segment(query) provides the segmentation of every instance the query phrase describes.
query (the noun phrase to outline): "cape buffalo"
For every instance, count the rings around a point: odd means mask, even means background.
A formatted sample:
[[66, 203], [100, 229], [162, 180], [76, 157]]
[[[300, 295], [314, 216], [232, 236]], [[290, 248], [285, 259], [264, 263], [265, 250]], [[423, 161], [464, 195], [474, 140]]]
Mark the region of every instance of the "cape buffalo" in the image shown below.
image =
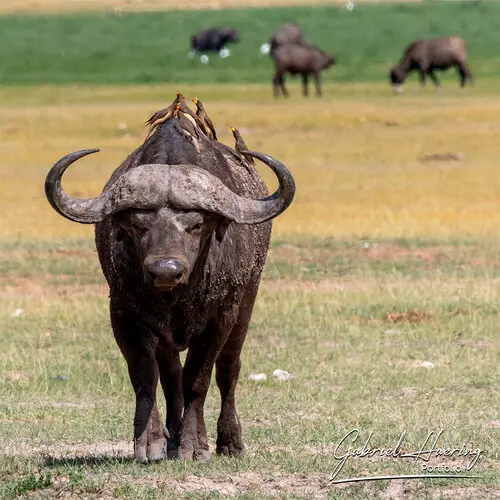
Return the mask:
[[[245, 151], [269, 166], [277, 176], [279, 188], [271, 197], [253, 164], [245, 168], [234, 150], [210, 138], [199, 128], [194, 136], [182, 127], [183, 120], [193, 130], [197, 122], [190, 121], [178, 103], [173, 112], [157, 125], [151, 136], [116, 169], [98, 197], [87, 199], [72, 198], [62, 189], [61, 179], [66, 169], [75, 161], [98, 150], [77, 151], [66, 156], [54, 165], [46, 178], [45, 189], [48, 200], [59, 214], [75, 222], [95, 225], [96, 245], [102, 269], [110, 288], [110, 317], [115, 338], [126, 360], [136, 399], [134, 423], [134, 453], [137, 461], [144, 462], [165, 458], [196, 459], [208, 458], [209, 450], [203, 413], [205, 400], [214, 364], [221, 397], [221, 408], [217, 426], [216, 452], [225, 455], [239, 455], [243, 453], [240, 423], [235, 409], [235, 391], [240, 369], [240, 354], [249, 324], [270, 239], [271, 220], [284, 211], [292, 201], [295, 190], [293, 178], [284, 165], [266, 154]], [[157, 381], [160, 380], [167, 404], [166, 428], [160, 418], [156, 398]], [[188, 348], [186, 361], [182, 368], [179, 352]]]
[[302, 78], [303, 86], [303, 95], [308, 96], [308, 78], [311, 73], [315, 80], [316, 92], [317, 96], [321, 96], [320, 71], [329, 67], [335, 63], [335, 58], [316, 47], [293, 44], [285, 44], [277, 47], [270, 52], [275, 64], [275, 74], [273, 80], [274, 96], [278, 98], [280, 87], [284, 96], [288, 98], [288, 93], [284, 84], [284, 75], [287, 71], [293, 75], [300, 74]]
[[426, 76], [428, 74], [436, 86], [441, 85], [434, 72], [436, 70], [444, 70], [452, 67], [456, 68], [460, 76], [460, 83], [463, 88], [468, 78], [472, 82], [472, 74], [468, 65], [465, 40], [458, 36], [448, 37], [413, 41], [406, 49], [400, 62], [391, 69], [389, 77], [392, 84], [398, 86], [402, 85], [409, 73], [414, 70], [418, 70], [421, 84], [425, 86]]
[[199, 32], [191, 38], [191, 47], [193, 51], [204, 52], [219, 52], [226, 44], [239, 41], [239, 36], [237, 30], [230, 28], [213, 28]]
[[287, 23], [278, 29], [269, 42], [271, 50], [272, 50], [279, 46], [288, 44], [307, 45], [304, 39], [303, 34], [299, 26], [294, 23]]

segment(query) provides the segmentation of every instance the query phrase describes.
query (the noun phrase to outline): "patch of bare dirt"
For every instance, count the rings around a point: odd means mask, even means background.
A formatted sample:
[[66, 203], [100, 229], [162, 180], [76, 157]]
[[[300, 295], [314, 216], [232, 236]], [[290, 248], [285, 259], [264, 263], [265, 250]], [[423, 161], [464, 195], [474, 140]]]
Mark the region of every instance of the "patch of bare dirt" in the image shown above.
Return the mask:
[[15, 372], [8, 372], [4, 374], [7, 379], [14, 382], [18, 382], [25, 381], [29, 378], [27, 374], [23, 372], [19, 372], [13, 371]]
[[472, 499], [477, 500], [496, 499], [500, 498], [500, 488], [492, 489], [485, 487], [478, 487], [475, 486], [471, 487], [442, 487], [430, 493], [430, 498], [434, 500], [448, 500], [462, 499], [467, 500]]
[[396, 261], [407, 260], [411, 258], [418, 259], [428, 262], [433, 262], [438, 259], [449, 258], [449, 254], [444, 247], [434, 247], [423, 249], [411, 249], [391, 244], [379, 244], [375, 247], [371, 247], [363, 250], [362, 255], [369, 260], [379, 260]]
[[20, 456], [30, 456], [39, 455], [56, 460], [63, 460], [86, 459], [91, 460], [97, 458], [126, 458], [133, 457], [133, 443], [131, 439], [130, 441], [116, 441], [118, 442], [107, 441], [92, 443], [65, 443], [47, 444], [35, 446], [26, 443], [7, 446], [4, 452], [7, 455]]
[[220, 480], [204, 478], [190, 474], [185, 480], [181, 481], [165, 478], [159, 479], [159, 484], [164, 484], [178, 493], [193, 492], [206, 493], [214, 491], [227, 495], [234, 495], [252, 491], [278, 498], [284, 495], [294, 495], [309, 496], [318, 500], [327, 499], [330, 488], [327, 475], [292, 474], [288, 475], [282, 474], [275, 474], [271, 477], [254, 472], [245, 472], [236, 475], [232, 475]]
[[289, 244], [284, 244], [278, 247], [273, 247], [269, 252], [269, 260], [282, 260], [291, 263], [318, 263], [328, 258], [338, 255], [347, 255], [346, 251], [342, 252], [319, 248], [312, 247], [308, 248], [300, 247]]
[[6, 278], [0, 289], [0, 297], [13, 299], [17, 297], [26, 298], [34, 298], [54, 296], [96, 295], [104, 296], [108, 294], [108, 287], [104, 284], [84, 284], [86, 285], [72, 283], [64, 284], [65, 281], [74, 282], [74, 277], [57, 276], [58, 283], [55, 287], [48, 279], [54, 279], [53, 275], [45, 277], [10, 277]]
[[465, 157], [464, 153], [460, 152], [457, 153], [453, 152], [448, 152], [444, 153], [426, 153], [418, 158], [423, 162], [441, 162], [460, 161], [464, 161]]
[[325, 293], [334, 292], [359, 291], [365, 291], [373, 287], [379, 287], [380, 283], [373, 279], [361, 279], [351, 280], [329, 279], [321, 280], [317, 281], [304, 279], [264, 279], [261, 283], [261, 289], [267, 292], [298, 291], [316, 293], [321, 292]]
[[388, 485], [386, 489], [380, 494], [380, 499], [385, 500], [399, 500], [408, 497], [411, 493], [415, 491], [415, 485], [407, 480], [391, 480]]
[[490, 347], [490, 343], [486, 341], [469, 339], [462, 339], [458, 341], [458, 345], [462, 347], [466, 347], [475, 349], [480, 348], [486, 348]]
[[430, 314], [425, 311], [414, 310], [414, 311], [400, 313], [398, 312], [387, 313], [383, 315], [382, 320], [389, 323], [418, 323], [432, 321], [433, 318], [431, 314]]

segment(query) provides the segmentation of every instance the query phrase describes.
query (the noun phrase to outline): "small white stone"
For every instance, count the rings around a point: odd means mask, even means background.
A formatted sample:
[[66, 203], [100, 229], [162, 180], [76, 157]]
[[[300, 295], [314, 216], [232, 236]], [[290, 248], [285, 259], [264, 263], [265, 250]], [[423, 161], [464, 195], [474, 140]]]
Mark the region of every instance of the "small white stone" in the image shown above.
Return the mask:
[[204, 54], [200, 56], [200, 62], [203, 64], [207, 64], [209, 61], [209, 57], [206, 55]]
[[388, 335], [396, 335], [401, 334], [401, 330], [397, 329], [389, 329], [384, 331], [384, 333]]
[[11, 315], [11, 317], [20, 317], [24, 312], [24, 310], [19, 308], [18, 307]]
[[264, 373], [259, 373], [255, 374], [250, 374], [248, 377], [249, 380], [256, 381], [256, 382], [265, 381], [267, 380], [267, 375]]
[[292, 375], [288, 372], [284, 370], [278, 369], [277, 369], [273, 371], [273, 377], [279, 379], [277, 380], [283, 381], [290, 380], [292, 377]]
[[425, 368], [430, 369], [434, 368], [434, 364], [432, 362], [428, 361], [423, 361], [425, 362], [422, 362], [421, 366]]
[[270, 50], [270, 45], [269, 43], [265, 43], [261, 45], [260, 49], [260, 53], [264, 55], [265, 55], [269, 54]]

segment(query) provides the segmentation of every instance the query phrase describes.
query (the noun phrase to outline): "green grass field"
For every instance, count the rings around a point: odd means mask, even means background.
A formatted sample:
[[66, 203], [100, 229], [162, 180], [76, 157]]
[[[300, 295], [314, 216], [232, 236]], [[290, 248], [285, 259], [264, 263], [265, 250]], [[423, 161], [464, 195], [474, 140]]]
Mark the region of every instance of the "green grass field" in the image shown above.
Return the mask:
[[[500, 497], [500, 249], [500, 209], [499, 46], [500, 3], [425, 2], [411, 5], [358, 5], [352, 14], [339, 7], [123, 14], [120, 18], [96, 14], [5, 16], [0, 21], [0, 94], [0, 414], [0, 498], [173, 499], [303, 500], [308, 499], [491, 499]], [[223, 142], [233, 145], [229, 126], [238, 126], [249, 146], [276, 156], [291, 169], [298, 187], [293, 205], [273, 223], [273, 240], [244, 350], [237, 400], [247, 451], [245, 458], [183, 463], [167, 461], [142, 467], [133, 461], [132, 432], [134, 398], [124, 361], [112, 336], [108, 311], [108, 292], [95, 251], [92, 227], [71, 223], [55, 213], [44, 198], [43, 181], [52, 163], [70, 151], [98, 146], [102, 151], [76, 164], [63, 183], [71, 194], [84, 197], [97, 194], [115, 167], [145, 139], [144, 120], [170, 102], [176, 90], [203, 99]], [[360, 439], [343, 449], [361, 447], [371, 431], [373, 447], [393, 448], [406, 430], [405, 451], [419, 450], [430, 432], [444, 431], [438, 446], [484, 450], [470, 480], [402, 480], [333, 485], [328, 480], [338, 463], [334, 456], [336, 444], [352, 429], [360, 429]], [[339, 55], [339, 65], [329, 72], [323, 99], [302, 99], [298, 82], [290, 83], [290, 100], [273, 100], [269, 79], [272, 65], [256, 49], [282, 21], [298, 20], [311, 40]], [[469, 41], [471, 65], [478, 79], [474, 88], [458, 89], [455, 75], [448, 75], [440, 92], [409, 83], [404, 94], [394, 96], [386, 80], [386, 69], [414, 37], [459, 31]], [[213, 22], [241, 27], [243, 39], [229, 59], [203, 67], [186, 59], [188, 34]], [[422, 463], [392, 458], [351, 458], [338, 478], [422, 473]], [[205, 407], [208, 435], [213, 449], [220, 398], [213, 380]], [[433, 457], [429, 465], [467, 466], [469, 459]], [[291, 372], [292, 380], [280, 382], [271, 376], [276, 367]], [[257, 383], [247, 378], [253, 373], [267, 373], [268, 381]], [[259, 167], [271, 189], [273, 176]]]
[[[78, 83], [119, 84], [166, 82], [219, 83], [261, 82], [270, 80], [273, 66], [270, 57], [259, 54], [259, 48], [282, 23], [293, 20], [299, 23], [309, 40], [338, 57], [338, 65], [324, 74], [326, 79], [341, 81], [361, 81], [386, 80], [389, 67], [398, 60], [407, 44], [417, 38], [460, 33], [468, 41], [471, 66], [477, 78], [500, 75], [500, 56], [497, 49], [500, 42], [500, 3], [480, 2], [433, 2], [387, 5], [358, 5], [351, 13], [342, 6], [241, 9], [203, 11], [126, 13], [119, 17], [111, 17], [103, 13], [86, 13], [51, 16], [38, 14], [27, 16], [9, 15], [0, 18], [0, 84]], [[232, 46], [233, 54], [223, 61], [218, 56], [212, 57], [208, 66], [187, 58], [190, 36], [199, 30], [214, 25], [218, 26], [231, 25], [240, 31], [242, 43]]]

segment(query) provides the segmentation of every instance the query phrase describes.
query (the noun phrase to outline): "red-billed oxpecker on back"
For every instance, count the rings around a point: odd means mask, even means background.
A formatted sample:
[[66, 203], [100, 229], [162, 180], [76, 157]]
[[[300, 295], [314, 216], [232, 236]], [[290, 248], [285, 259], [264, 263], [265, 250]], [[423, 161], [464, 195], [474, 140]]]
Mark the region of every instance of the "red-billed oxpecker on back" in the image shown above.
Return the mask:
[[437, 87], [441, 85], [435, 73], [435, 70], [445, 70], [451, 67], [455, 67], [460, 77], [460, 84], [463, 88], [468, 80], [472, 82], [473, 78], [467, 60], [467, 56], [466, 45], [464, 39], [458, 36], [447, 37], [414, 41], [407, 47], [399, 63], [391, 68], [389, 75], [390, 82], [395, 86], [396, 90], [401, 91], [404, 82], [409, 73], [415, 70], [419, 72], [420, 81], [422, 85], [425, 85], [427, 74]]
[[249, 152], [248, 154], [248, 148], [245, 143], [239, 131], [235, 127], [231, 127], [231, 130], [235, 139], [235, 150], [239, 155], [244, 166], [248, 168], [247, 164], [255, 165], [255, 162], [253, 158]]
[[216, 130], [202, 103], [199, 99], [195, 97], [192, 102], [197, 106], [196, 114], [199, 118], [202, 124], [202, 128], [207, 136], [214, 140], [217, 140]]
[[[98, 150], [76, 151], [59, 160], [48, 173], [45, 184], [46, 196], [54, 209], [69, 220], [85, 224], [95, 224], [96, 245], [102, 269], [109, 286], [111, 324], [115, 338], [126, 361], [136, 400], [134, 420], [134, 454], [139, 463], [171, 457], [184, 460], [208, 458], [210, 454], [204, 419], [204, 403], [214, 366], [221, 400], [217, 429], [216, 452], [223, 455], [242, 455], [244, 450], [240, 425], [235, 406], [235, 390], [240, 370], [240, 355], [249, 324], [271, 236], [271, 221], [285, 210], [293, 200], [295, 189], [293, 178], [285, 166], [267, 154], [251, 151], [244, 152], [269, 166], [276, 175], [279, 187], [271, 196], [256, 169], [250, 162], [242, 169], [240, 156], [231, 148], [209, 137], [177, 98], [151, 122], [152, 132], [142, 145], [129, 155], [113, 174], [98, 196], [88, 199], [73, 198], [62, 189], [61, 179], [67, 168], [75, 161]], [[158, 380], [162, 387], [167, 407], [166, 426], [160, 417], [156, 397]], [[188, 349], [184, 367], [180, 361], [180, 352]]]

